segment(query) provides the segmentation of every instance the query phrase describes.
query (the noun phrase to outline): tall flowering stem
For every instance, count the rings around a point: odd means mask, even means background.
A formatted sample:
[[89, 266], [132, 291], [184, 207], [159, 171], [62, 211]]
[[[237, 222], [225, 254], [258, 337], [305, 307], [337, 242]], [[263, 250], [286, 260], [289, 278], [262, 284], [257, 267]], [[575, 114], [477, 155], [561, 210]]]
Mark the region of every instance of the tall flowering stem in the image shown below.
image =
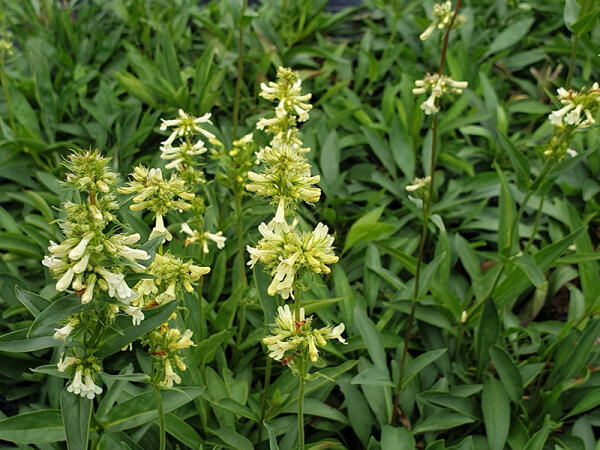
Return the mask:
[[[422, 202], [422, 226], [417, 257], [414, 286], [410, 312], [406, 329], [402, 354], [399, 370], [397, 389], [394, 405], [394, 414], [399, 414], [398, 405], [408, 350], [408, 344], [412, 336], [412, 330], [418, 298], [421, 269], [423, 263], [425, 242], [428, 234], [428, 225], [431, 212], [431, 205], [434, 194], [435, 178], [435, 170], [437, 155], [438, 121], [438, 114], [439, 110], [435, 105], [436, 88], [439, 92], [438, 98], [443, 92], [439, 85], [445, 79], [443, 75], [450, 31], [452, 30], [460, 8], [462, 0], [458, 0], [445, 32], [439, 68], [437, 74], [436, 85], [431, 89], [432, 93], [431, 97], [433, 106], [424, 104], [420, 107], [427, 113], [434, 112], [432, 120], [432, 145], [427, 194], [423, 193]], [[449, 88], [461, 93], [462, 88], [466, 87], [466, 83], [454, 82], [448, 78]], [[420, 94], [423, 87], [419, 85], [417, 89]]]
[[[327, 340], [336, 339], [345, 344], [341, 334], [344, 330], [344, 324], [316, 329], [312, 328], [312, 317], [306, 317], [300, 300], [305, 275], [330, 273], [330, 265], [339, 261], [333, 250], [334, 238], [328, 234], [328, 227], [320, 223], [311, 231], [297, 230], [298, 221], [295, 217], [290, 224], [287, 217], [293, 214], [299, 202], [313, 203], [319, 201], [321, 190], [314, 185], [319, 182], [319, 176], [312, 176], [306, 155], [311, 149], [303, 147], [297, 124], [308, 120], [308, 113], [312, 107], [308, 102], [312, 94], [301, 94], [301, 81], [297, 73], [288, 68], [278, 68], [276, 82], [262, 83], [260, 96], [277, 103], [274, 118], [261, 118], [256, 127], [273, 136], [268, 146], [261, 148], [256, 155], [256, 164], [262, 164], [260, 173], [248, 171], [250, 183], [246, 185], [246, 189], [263, 197], [269, 197], [276, 210], [274, 218], [267, 223], [261, 223], [259, 230], [262, 237], [255, 247], [247, 246], [251, 258], [248, 264], [253, 267], [259, 261], [273, 278], [267, 290], [269, 295], [279, 294], [283, 300], [294, 299], [293, 313], [288, 305], [280, 306], [271, 329], [273, 334], [265, 337], [262, 342], [268, 347], [270, 357], [289, 367], [299, 379], [298, 394], [298, 433], [299, 449], [304, 449], [304, 423], [303, 412], [305, 380], [315, 375], [309, 373], [310, 363], [319, 361], [318, 347], [327, 346]], [[264, 417], [266, 397], [265, 392], [261, 412]], [[268, 387], [268, 376], [266, 376], [264, 390]]]

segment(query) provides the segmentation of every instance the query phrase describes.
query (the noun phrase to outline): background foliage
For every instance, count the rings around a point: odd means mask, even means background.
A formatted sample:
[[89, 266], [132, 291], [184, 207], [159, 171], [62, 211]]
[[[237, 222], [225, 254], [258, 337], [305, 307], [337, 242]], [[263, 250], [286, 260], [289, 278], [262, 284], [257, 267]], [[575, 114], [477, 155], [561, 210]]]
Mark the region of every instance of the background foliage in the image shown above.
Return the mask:
[[[546, 116], [553, 108], [553, 93], [566, 79], [573, 37], [577, 35], [572, 86], [577, 89], [598, 79], [599, 7], [590, 1], [466, 1], [461, 11], [469, 20], [451, 36], [446, 68], [451, 77], [469, 82], [469, 89], [441, 114], [437, 186], [416, 318], [417, 323], [397, 408], [394, 399], [415, 271], [420, 212], [403, 187], [428, 171], [432, 136], [412, 91], [413, 82], [438, 66], [441, 48], [436, 38], [421, 42], [417, 37], [427, 25], [432, 2], [367, 0], [360, 6], [328, 13], [325, 0], [271, 0], [242, 12], [242, 1], [214, 1], [204, 5], [188, 0], [63, 2], [29, 0], [2, 2], [2, 35], [11, 30], [15, 54], [5, 58], [5, 86], [15, 115], [12, 126], [4, 94], [0, 103], [0, 333], [0, 441], [45, 449], [65, 447], [65, 423], [92, 413], [89, 405], [64, 392], [62, 379], [50, 376], [44, 366], [58, 361], [57, 341], [51, 338], [55, 316], [27, 339], [27, 331], [43, 309], [58, 298], [52, 279], [40, 264], [49, 240], [61, 237], [54, 221], [63, 198], [61, 160], [71, 148], [98, 148], [113, 159], [114, 166], [124, 177], [138, 161], [159, 167], [159, 117], [172, 117], [179, 107], [196, 115], [211, 111], [221, 140], [231, 143], [239, 28], [243, 30], [244, 54], [238, 137], [251, 130], [269, 105], [258, 97], [259, 87], [281, 64], [299, 70], [314, 104], [310, 121], [301, 129], [305, 143], [312, 148], [313, 173], [319, 173], [325, 201], [300, 211], [307, 223], [326, 222], [335, 233], [340, 259], [327, 283], [306, 293], [306, 309], [325, 321], [346, 323], [349, 345], [329, 348], [325, 373], [338, 382], [320, 378], [306, 383], [307, 442], [316, 448], [592, 449], [597, 448], [594, 428], [600, 426], [598, 354], [600, 278], [597, 262], [600, 154], [598, 128], [579, 134], [573, 146], [580, 156], [565, 160], [545, 188], [526, 198], [526, 180], [539, 173], [544, 142], [552, 130]], [[248, 273], [249, 289], [238, 289], [242, 275], [232, 202], [220, 179], [206, 187], [209, 221], [228, 236], [225, 252], [203, 256], [192, 246], [180, 251], [212, 268], [200, 292], [185, 298], [187, 323], [197, 342], [182, 387], [164, 394], [169, 448], [292, 448], [295, 444], [295, 381], [286, 369], [274, 364], [270, 387], [263, 398], [266, 357], [260, 343], [278, 303], [266, 294], [267, 276], [259, 269]], [[144, 368], [141, 350], [114, 355], [105, 366], [107, 392], [94, 407], [89, 438], [96, 448], [153, 448], [156, 444], [156, 411], [150, 391], [128, 374]], [[254, 244], [256, 226], [273, 212], [247, 195], [244, 200], [243, 234]], [[120, 209], [122, 221], [147, 238], [149, 227], [125, 206]], [[509, 258], [499, 250], [520, 241], [526, 251]], [[525, 216], [511, 238], [510, 222], [522, 204]], [[70, 445], [86, 439], [79, 428], [69, 425]], [[214, 175], [222, 161], [215, 159], [207, 168]], [[203, 301], [206, 321], [195, 314]]]

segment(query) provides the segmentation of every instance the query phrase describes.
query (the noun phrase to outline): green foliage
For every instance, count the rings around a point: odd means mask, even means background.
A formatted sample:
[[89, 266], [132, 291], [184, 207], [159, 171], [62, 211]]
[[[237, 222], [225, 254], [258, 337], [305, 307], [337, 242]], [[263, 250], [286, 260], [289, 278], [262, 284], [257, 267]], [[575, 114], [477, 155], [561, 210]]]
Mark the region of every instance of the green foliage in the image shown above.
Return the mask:
[[[414, 81], [437, 69], [440, 56], [440, 36], [421, 41], [417, 37], [427, 26], [432, 2], [368, 0], [358, 7], [328, 13], [325, 0], [269, 0], [243, 10], [241, 0], [201, 2], [182, 0], [86, 2], [10, 1], [2, 3], [0, 30], [12, 32], [13, 55], [4, 54], [0, 108], [0, 440], [44, 449], [65, 448], [132, 449], [158, 447], [158, 415], [153, 392], [144, 384], [151, 363], [141, 347], [123, 353], [119, 350], [171, 316], [175, 303], [148, 311], [142, 324], [134, 328], [130, 318], [120, 318], [98, 349], [105, 358], [102, 377], [106, 391], [93, 402], [68, 394], [56, 368], [62, 343], [51, 337], [58, 322], [80, 306], [76, 296], [59, 294], [40, 262], [51, 240], [60, 240], [59, 209], [74, 194], [63, 187], [63, 160], [72, 148], [99, 148], [123, 179], [135, 164], [160, 165], [160, 117], [173, 117], [180, 108], [198, 116], [212, 111], [215, 135], [230, 149], [232, 141], [251, 131], [270, 105], [259, 98], [260, 83], [272, 78], [280, 64], [298, 69], [314, 104], [310, 120], [300, 128], [315, 173], [321, 174], [322, 201], [314, 207], [299, 206], [300, 221], [328, 223], [341, 259], [326, 282], [302, 294], [306, 311], [329, 323], [345, 322], [349, 344], [323, 347], [326, 368], [306, 383], [304, 412], [308, 448], [431, 449], [594, 449], [600, 402], [599, 348], [600, 276], [598, 261], [600, 138], [597, 126], [577, 133], [570, 147], [578, 153], [545, 170], [542, 156], [553, 129], [546, 116], [557, 107], [555, 90], [565, 84], [573, 48], [573, 90], [592, 85], [599, 73], [600, 7], [592, 1], [464, 2], [465, 23], [451, 33], [445, 72], [470, 86], [440, 111], [435, 184], [411, 340], [404, 343], [415, 280], [423, 201], [403, 188], [429, 172], [433, 134], [413, 91]], [[244, 247], [258, 241], [257, 226], [274, 212], [262, 202], [243, 194], [239, 229], [236, 204], [222, 162], [216, 154], [204, 168], [212, 181], [203, 187], [207, 208], [206, 221], [228, 237], [224, 251], [207, 254], [174, 238], [172, 246], [182, 257], [213, 268], [201, 287], [181, 300], [178, 319], [195, 333], [181, 387], [161, 391], [168, 448], [295, 448], [297, 383], [288, 369], [267, 361], [261, 344], [280, 302], [266, 293], [270, 278], [258, 267], [246, 272]], [[244, 52], [238, 132], [233, 136], [233, 111], [240, 25]], [[118, 215], [127, 230], [147, 238], [152, 225], [123, 204]], [[257, 132], [254, 140], [265, 146], [268, 138]], [[407, 345], [402, 378], [400, 366]]]

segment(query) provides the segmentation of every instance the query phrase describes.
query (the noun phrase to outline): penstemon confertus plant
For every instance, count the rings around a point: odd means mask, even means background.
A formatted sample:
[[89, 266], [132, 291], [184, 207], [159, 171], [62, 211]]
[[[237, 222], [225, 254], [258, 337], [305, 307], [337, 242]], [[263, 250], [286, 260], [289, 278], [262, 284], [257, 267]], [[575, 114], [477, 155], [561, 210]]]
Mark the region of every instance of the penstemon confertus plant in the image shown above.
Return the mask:
[[[219, 144], [213, 134], [200, 126], [209, 122], [210, 114], [197, 118], [180, 110], [177, 119], [164, 120], [161, 129], [174, 128], [170, 136], [161, 145], [161, 155], [172, 172], [165, 176], [160, 168], [135, 167], [125, 186], [118, 187], [118, 175], [109, 169], [109, 159], [102, 156], [99, 151], [76, 151], [64, 162], [67, 169], [66, 184], [74, 188], [73, 200], [63, 203], [60, 225], [65, 237], [59, 244], [52, 242], [43, 263], [57, 280], [56, 291], [73, 290], [76, 295], [66, 297], [64, 303], [74, 311], [55, 329], [54, 338], [64, 341], [60, 359], [57, 364], [58, 371], [69, 378], [68, 391], [91, 400], [103, 392], [100, 380], [104, 358], [120, 348], [106, 350], [106, 342], [123, 331], [119, 330], [118, 316], [131, 317], [132, 337], [121, 350], [131, 349], [133, 341], [137, 339], [147, 348], [152, 371], [146, 379], [153, 385], [159, 414], [160, 448], [166, 448], [165, 427], [160, 388], [171, 388], [182, 381], [180, 373], [186, 370], [184, 350], [194, 346], [192, 330], [178, 328], [176, 308], [184, 293], [193, 293], [197, 285], [211, 269], [173, 255], [167, 246], [173, 237], [164, 217], [175, 212], [190, 214], [189, 222], [202, 230], [206, 208], [203, 199], [197, 193], [205, 181], [199, 156], [206, 152], [205, 142], [199, 136], [210, 139], [212, 144]], [[154, 223], [148, 243], [142, 248], [135, 248], [141, 235], [124, 233], [115, 213], [120, 205], [117, 193], [133, 195], [130, 210], [146, 212]], [[199, 231], [185, 222], [181, 225], [181, 233], [188, 236], [184, 245], [198, 244], [202, 255], [209, 252], [209, 242], [214, 242], [219, 249], [224, 247], [226, 239], [221, 232]], [[143, 326], [148, 314], [160, 317]], [[157, 244], [158, 253], [150, 252]], [[73, 305], [74, 297], [81, 306]], [[137, 282], [129, 282], [135, 277]]]
[[336, 339], [343, 343], [344, 324], [313, 329], [313, 316], [307, 317], [301, 303], [301, 291], [309, 288], [303, 281], [310, 276], [330, 273], [329, 265], [339, 261], [333, 250], [334, 237], [328, 234], [328, 227], [320, 222], [312, 231], [302, 231], [298, 229], [298, 221], [294, 213], [298, 202], [313, 203], [319, 201], [321, 190], [315, 186], [320, 177], [311, 175], [310, 166], [306, 154], [311, 150], [302, 146], [297, 123], [308, 120], [308, 112], [312, 107], [308, 102], [312, 94], [301, 94], [301, 81], [297, 73], [288, 68], [280, 67], [277, 73], [277, 81], [261, 85], [261, 96], [276, 103], [275, 117], [260, 119], [256, 127], [272, 136], [269, 145], [259, 149], [256, 155], [257, 162], [261, 168], [260, 173], [248, 172], [249, 182], [245, 188], [261, 196], [270, 198], [272, 204], [277, 205], [275, 216], [270, 222], [260, 224], [259, 229], [262, 237], [255, 247], [247, 246], [251, 258], [247, 265], [253, 266], [259, 261], [273, 278], [267, 290], [269, 295], [279, 294], [283, 300], [290, 298], [295, 299], [293, 312], [288, 305], [280, 306], [271, 329], [272, 334], [264, 338], [263, 342], [268, 348], [270, 357], [290, 367], [294, 374], [299, 377], [298, 404], [298, 418], [299, 448], [304, 449], [304, 433], [303, 406], [305, 381], [318, 375], [309, 372], [310, 364], [319, 358], [318, 347], [326, 346], [327, 340]]
[[49, 249], [50, 254], [44, 258], [43, 263], [57, 280], [56, 291], [74, 290], [82, 305], [80, 311], [68, 316], [62, 327], [55, 330], [54, 338], [64, 340], [64, 351], [57, 365], [58, 371], [67, 374], [71, 380], [68, 391], [91, 399], [102, 392], [102, 388], [94, 383], [102, 367], [102, 361], [96, 354], [102, 339], [115, 321], [115, 316], [122, 312], [131, 316], [134, 326], [144, 319], [143, 311], [130, 302], [138, 295], [125, 280], [125, 276], [133, 271], [146, 269], [139, 262], [151, 258], [145, 250], [131, 247], [139, 241], [141, 235], [122, 233], [114, 213], [118, 206], [114, 193], [117, 177], [108, 167], [108, 158], [102, 157], [98, 151], [82, 151], [71, 154], [65, 163], [67, 169], [66, 184], [76, 188], [75, 198], [83, 196], [84, 200], [63, 203], [64, 218], [58, 222], [66, 238], [58, 244], [51, 241]]

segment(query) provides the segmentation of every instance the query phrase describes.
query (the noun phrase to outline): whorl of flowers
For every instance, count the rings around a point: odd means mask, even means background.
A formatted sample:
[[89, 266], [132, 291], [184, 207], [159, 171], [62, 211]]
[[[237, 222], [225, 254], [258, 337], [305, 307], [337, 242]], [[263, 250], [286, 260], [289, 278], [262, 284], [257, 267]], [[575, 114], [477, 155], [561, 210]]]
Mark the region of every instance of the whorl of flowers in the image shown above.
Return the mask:
[[213, 134], [204, 128], [202, 124], [213, 124], [210, 120], [211, 114], [208, 113], [200, 117], [195, 117], [179, 109], [177, 119], [167, 120], [162, 119], [160, 130], [164, 131], [168, 128], [173, 129], [169, 137], [161, 143], [161, 158], [169, 162], [164, 166], [168, 169], [176, 169], [185, 180], [192, 185], [203, 181], [202, 171], [198, 169], [201, 162], [198, 157], [207, 151], [204, 139], [218, 142]]
[[196, 243], [202, 247], [203, 253], [208, 254], [209, 252], [208, 242], [211, 241], [215, 243], [218, 249], [223, 249], [225, 245], [226, 237], [224, 237], [222, 232], [212, 233], [207, 231], [203, 232], [193, 229], [186, 223], [181, 225], [181, 232], [186, 234], [190, 236], [185, 239], [185, 246]]
[[[436, 28], [441, 30], [449, 26], [453, 13], [451, 0], [438, 4], [434, 4], [432, 14], [432, 22], [420, 36], [422, 42], [430, 37]], [[454, 28], [460, 25], [467, 19], [462, 15], [458, 15], [455, 20], [453, 27]]]
[[68, 183], [88, 193], [88, 201], [84, 203], [65, 202], [64, 207], [67, 217], [59, 222], [65, 236], [64, 240], [58, 244], [51, 241], [48, 250], [50, 254], [44, 257], [42, 262], [57, 280], [56, 289], [61, 292], [71, 288], [80, 296], [82, 303], [89, 303], [99, 291], [106, 291], [109, 295], [126, 304], [137, 295], [125, 282], [120, 260], [124, 258], [136, 265], [138, 260], [147, 260], [150, 256], [143, 250], [131, 247], [140, 239], [139, 234], [115, 233], [113, 212], [117, 205], [110, 191], [116, 180], [116, 175], [107, 168], [108, 159], [100, 156], [98, 152], [85, 151], [72, 154], [65, 165], [71, 170], [66, 177]]
[[468, 86], [468, 82], [464, 81], [456, 81], [447, 76], [436, 73], [432, 74], [427, 73], [424, 79], [415, 81], [416, 87], [412, 89], [413, 94], [421, 94], [428, 93], [429, 95], [428, 99], [420, 105], [420, 108], [428, 115], [439, 112], [439, 108], [437, 100], [447, 93], [461, 93]]
[[341, 343], [346, 344], [345, 339], [341, 336], [346, 326], [342, 323], [336, 326], [328, 326], [318, 329], [312, 329], [312, 316], [306, 318], [304, 308], [300, 308], [298, 317], [290, 310], [289, 306], [278, 307], [278, 314], [275, 319], [275, 323], [271, 328], [272, 335], [263, 338], [263, 342], [268, 348], [270, 357], [294, 368], [296, 357], [309, 357], [312, 362], [317, 362], [319, 353], [317, 348], [327, 346], [327, 340], [338, 339]]
[[328, 234], [328, 227], [320, 222], [313, 231], [303, 232], [296, 230], [294, 224], [290, 227], [287, 223], [279, 224], [273, 220], [269, 225], [262, 223], [259, 227], [262, 238], [255, 247], [247, 246], [247, 250], [252, 257], [248, 263], [252, 268], [259, 260], [271, 274], [273, 279], [268, 289], [269, 295], [279, 294], [286, 300], [290, 295], [294, 299], [294, 285], [298, 273], [304, 270], [316, 274], [326, 274], [330, 272], [329, 265], [337, 262], [339, 258], [335, 255], [333, 248], [334, 238]]
[[557, 98], [563, 106], [562, 108], [549, 114], [548, 118], [554, 127], [559, 128], [572, 127], [582, 129], [590, 126], [596, 123], [594, 116], [597, 114], [600, 107], [600, 88], [597, 82], [589, 88], [584, 88], [577, 92], [571, 89], [569, 90], [562, 88], [557, 89]]
[[155, 225], [149, 238], [162, 235], [168, 240], [172, 240], [172, 236], [164, 224], [164, 216], [170, 209], [185, 210], [192, 208], [189, 202], [196, 196], [187, 187], [185, 181], [173, 173], [169, 179], [163, 178], [162, 171], [158, 168], [148, 169], [141, 165], [135, 168], [126, 187], [119, 188], [119, 192], [127, 194], [134, 193], [133, 203], [130, 207], [131, 210], [147, 210], [153, 212], [155, 217]]
[[311, 105], [307, 103], [311, 94], [301, 95], [301, 82], [297, 73], [288, 68], [279, 68], [277, 82], [261, 83], [261, 94], [264, 98], [278, 102], [275, 119], [261, 119], [257, 125], [258, 129], [264, 129], [273, 136], [270, 145], [260, 149], [257, 153], [256, 164], [262, 163], [262, 169], [260, 173], [248, 171], [249, 182], [245, 189], [264, 197], [270, 197], [273, 204], [277, 205], [275, 220], [280, 223], [284, 223], [286, 214], [299, 200], [309, 203], [318, 202], [321, 190], [313, 185], [320, 181], [320, 176], [312, 176], [306, 154], [310, 149], [302, 147], [302, 141], [298, 138], [297, 122], [307, 120]]
[[195, 291], [193, 285], [197, 283], [202, 277], [210, 272], [210, 268], [192, 264], [192, 260], [186, 261], [167, 253], [163, 255], [157, 254], [152, 262], [145, 272], [154, 278], [143, 279], [136, 284], [135, 289], [140, 296], [131, 302], [139, 308], [156, 306], [174, 300], [184, 291], [191, 292]]
[[295, 114], [300, 122], [308, 120], [308, 111], [313, 107], [307, 102], [311, 99], [311, 94], [301, 94], [301, 81], [297, 73], [289, 68], [279, 67], [277, 74], [277, 82], [261, 83], [261, 91], [260, 96], [268, 100], [278, 102], [276, 109], [276, 116], [281, 117]]
[[418, 177], [413, 180], [413, 184], [405, 186], [405, 191], [410, 192], [418, 191], [427, 187], [431, 180], [431, 176], [429, 176], [422, 178], [418, 178]]
[[569, 148], [570, 143], [574, 136], [576, 131], [580, 129], [584, 129], [596, 123], [595, 117], [598, 113], [600, 109], [600, 85], [596, 82], [591, 87], [581, 89], [580, 91], [568, 90], [560, 87], [557, 91], [557, 98], [563, 106], [559, 109], [550, 113], [548, 117], [553, 127], [553, 133], [545, 150], [544, 155], [549, 158], [562, 159], [568, 154], [572, 156], [576, 155], [575, 151]]
[[84, 398], [92, 399], [103, 392], [103, 389], [94, 383], [94, 375], [101, 370], [100, 366], [96, 363], [93, 357], [88, 358], [83, 361], [78, 358], [70, 356], [66, 357], [62, 356], [57, 364], [58, 371], [62, 373], [67, 372], [73, 375], [71, 382], [67, 387], [67, 391], [79, 395]]
[[[150, 347], [150, 354], [157, 367], [158, 376], [160, 380], [159, 384], [168, 388], [172, 388], [174, 384], [179, 384], [181, 380], [180, 376], [173, 370], [176, 368], [181, 371], [185, 371], [187, 367], [181, 354], [182, 350], [196, 345], [191, 339], [193, 334], [192, 330], [186, 329], [183, 333], [177, 328], [171, 328], [167, 321], [160, 326], [145, 336], [145, 343]], [[177, 314], [173, 314], [169, 319], [175, 319]]]

